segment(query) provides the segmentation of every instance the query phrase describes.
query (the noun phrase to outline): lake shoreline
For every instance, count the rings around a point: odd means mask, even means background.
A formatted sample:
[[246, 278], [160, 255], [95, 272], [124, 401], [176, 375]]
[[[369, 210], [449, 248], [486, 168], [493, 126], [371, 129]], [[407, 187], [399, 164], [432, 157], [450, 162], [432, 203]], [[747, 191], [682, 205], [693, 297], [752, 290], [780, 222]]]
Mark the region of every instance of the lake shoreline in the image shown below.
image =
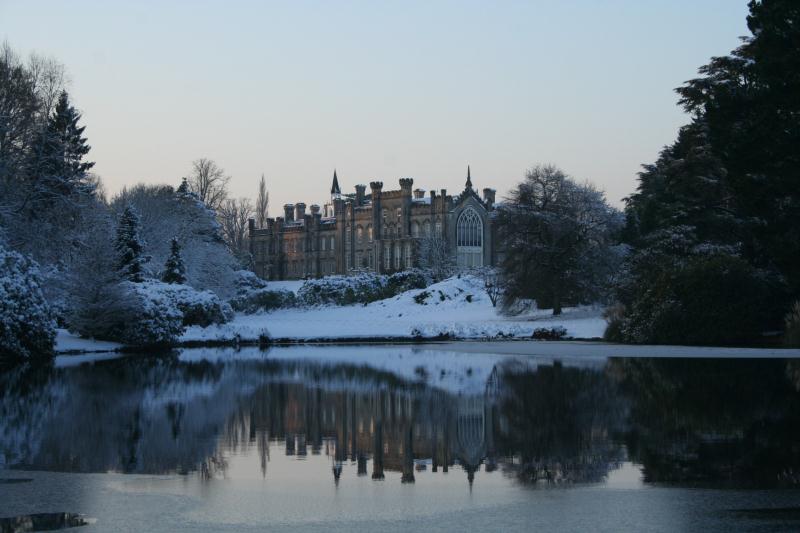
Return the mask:
[[497, 353], [516, 356], [657, 357], [691, 357], [695, 358], [710, 357], [732, 357], [791, 358], [800, 357], [800, 349], [765, 347], [722, 347], [667, 345], [635, 345], [608, 343], [598, 338], [573, 338], [558, 340], [543, 340], [513, 337], [505, 338], [456, 338], [440, 335], [432, 337], [375, 336], [371, 337], [310, 338], [302, 339], [295, 338], [253, 339], [246, 338], [195, 340], [183, 341], [163, 347], [138, 347], [112, 343], [82, 339], [85, 347], [57, 351], [56, 356], [76, 356], [97, 353], [133, 353], [167, 351], [181, 349], [259, 347], [266, 349], [273, 347], [306, 346], [399, 346], [412, 345], [421, 347], [433, 345], [464, 353]]

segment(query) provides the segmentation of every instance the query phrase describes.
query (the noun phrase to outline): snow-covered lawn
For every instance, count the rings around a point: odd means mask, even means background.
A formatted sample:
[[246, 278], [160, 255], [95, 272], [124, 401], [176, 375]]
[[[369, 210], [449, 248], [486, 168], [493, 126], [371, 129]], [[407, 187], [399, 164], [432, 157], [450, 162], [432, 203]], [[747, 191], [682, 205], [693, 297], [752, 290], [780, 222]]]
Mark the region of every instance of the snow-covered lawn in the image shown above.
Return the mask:
[[[205, 328], [196, 327], [188, 328], [181, 341], [203, 341], [226, 340], [238, 337], [243, 340], [256, 340], [265, 332], [270, 338], [299, 340], [368, 338], [433, 337], [444, 333], [461, 340], [502, 336], [530, 337], [535, 328], [563, 326], [571, 338], [601, 338], [606, 325], [601, 315], [602, 309], [593, 307], [567, 308], [560, 317], [553, 317], [550, 310], [534, 311], [514, 317], [503, 316], [492, 305], [479, 280], [471, 277], [450, 278], [425, 289], [411, 290], [392, 298], [365, 305], [338, 307], [331, 306], [306, 309], [284, 309], [268, 313], [249, 315], [240, 314], [227, 324]], [[287, 283], [282, 289], [297, 290]], [[421, 293], [427, 293], [427, 298], [421, 299]], [[273, 282], [269, 288], [279, 288]]]

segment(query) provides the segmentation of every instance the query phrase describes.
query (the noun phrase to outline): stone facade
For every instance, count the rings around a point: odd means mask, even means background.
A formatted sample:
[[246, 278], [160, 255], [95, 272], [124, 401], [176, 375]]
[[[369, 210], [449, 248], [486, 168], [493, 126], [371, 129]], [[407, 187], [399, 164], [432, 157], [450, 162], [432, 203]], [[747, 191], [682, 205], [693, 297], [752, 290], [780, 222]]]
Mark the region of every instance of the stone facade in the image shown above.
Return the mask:
[[445, 189], [430, 192], [427, 197], [422, 189], [413, 189], [413, 180], [405, 177], [399, 180], [400, 189], [384, 191], [382, 182], [370, 182], [368, 193], [365, 185], [356, 185], [353, 194], [341, 194], [335, 171], [331, 191], [331, 202], [322, 208], [312, 204], [308, 212], [304, 203], [284, 205], [284, 217], [269, 218], [265, 228], [256, 228], [254, 220], [250, 220], [249, 233], [255, 273], [265, 279], [274, 280], [312, 278], [335, 274], [349, 274], [364, 271], [389, 273], [419, 266], [419, 250], [423, 239], [441, 239], [455, 264], [462, 268], [497, 265], [496, 237], [492, 222], [495, 205], [495, 190], [485, 188], [481, 197], [473, 190], [469, 168], [464, 190], [457, 196], [448, 195]]

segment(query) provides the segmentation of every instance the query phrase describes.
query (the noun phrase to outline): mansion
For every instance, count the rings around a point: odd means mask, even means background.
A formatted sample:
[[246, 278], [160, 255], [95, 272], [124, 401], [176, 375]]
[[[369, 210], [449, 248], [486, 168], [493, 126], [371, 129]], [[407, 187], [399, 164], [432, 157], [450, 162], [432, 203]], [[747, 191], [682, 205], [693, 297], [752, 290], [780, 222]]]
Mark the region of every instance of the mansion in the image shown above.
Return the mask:
[[495, 205], [495, 190], [484, 187], [482, 197], [474, 190], [468, 167], [465, 188], [456, 196], [448, 195], [446, 189], [431, 190], [427, 197], [422, 189], [413, 189], [413, 178], [400, 178], [398, 190], [383, 191], [383, 182], [371, 181], [369, 193], [364, 185], [356, 185], [354, 193], [342, 194], [335, 170], [331, 190], [331, 201], [321, 209], [319, 205], [311, 205], [307, 213], [305, 203], [284, 205], [284, 216], [267, 219], [265, 228], [257, 228], [253, 219], [249, 221], [250, 250], [256, 275], [269, 280], [314, 278], [335, 274], [349, 274], [364, 271], [390, 273], [417, 266], [420, 262], [420, 245], [428, 238], [431, 246], [442, 247], [460, 269], [497, 265], [496, 234], [492, 224]]

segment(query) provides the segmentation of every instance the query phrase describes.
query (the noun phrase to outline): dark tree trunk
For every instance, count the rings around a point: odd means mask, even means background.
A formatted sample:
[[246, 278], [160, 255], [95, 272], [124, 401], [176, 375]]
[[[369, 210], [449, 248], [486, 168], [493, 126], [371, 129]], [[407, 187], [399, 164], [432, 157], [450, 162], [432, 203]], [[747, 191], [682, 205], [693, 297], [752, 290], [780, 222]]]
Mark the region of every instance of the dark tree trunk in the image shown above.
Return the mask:
[[554, 278], [552, 293], [552, 297], [553, 313], [554, 316], [562, 314], [561, 293], [561, 283], [557, 274]]

